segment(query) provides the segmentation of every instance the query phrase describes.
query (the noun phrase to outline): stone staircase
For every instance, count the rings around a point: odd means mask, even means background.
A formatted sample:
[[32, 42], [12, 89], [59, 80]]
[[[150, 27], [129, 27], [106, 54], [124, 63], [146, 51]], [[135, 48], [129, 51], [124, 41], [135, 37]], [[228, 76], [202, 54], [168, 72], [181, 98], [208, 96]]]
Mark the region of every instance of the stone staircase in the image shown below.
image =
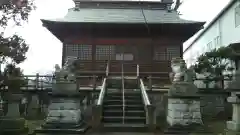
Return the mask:
[[138, 131], [140, 132], [147, 131], [146, 121], [146, 117], [144, 107], [142, 100], [142, 96], [141, 95], [140, 90], [125, 90], [124, 95], [121, 90], [117, 90], [113, 91], [109, 90], [108, 91], [105, 96], [103, 104], [103, 111], [102, 122], [104, 126], [104, 130], [105, 129], [109, 131], [123, 131], [127, 132], [131, 131], [135, 132]]

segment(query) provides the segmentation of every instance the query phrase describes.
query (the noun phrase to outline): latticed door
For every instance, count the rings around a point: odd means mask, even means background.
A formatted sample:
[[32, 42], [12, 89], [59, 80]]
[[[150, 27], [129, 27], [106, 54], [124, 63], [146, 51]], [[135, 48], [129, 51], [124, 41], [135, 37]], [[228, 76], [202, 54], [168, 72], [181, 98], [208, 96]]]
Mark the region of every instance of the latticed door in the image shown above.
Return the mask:
[[106, 69], [106, 66], [107, 62], [114, 60], [115, 60], [115, 46], [113, 45], [96, 45], [96, 58], [95, 56], [96, 62], [96, 70], [103, 71], [107, 70]]

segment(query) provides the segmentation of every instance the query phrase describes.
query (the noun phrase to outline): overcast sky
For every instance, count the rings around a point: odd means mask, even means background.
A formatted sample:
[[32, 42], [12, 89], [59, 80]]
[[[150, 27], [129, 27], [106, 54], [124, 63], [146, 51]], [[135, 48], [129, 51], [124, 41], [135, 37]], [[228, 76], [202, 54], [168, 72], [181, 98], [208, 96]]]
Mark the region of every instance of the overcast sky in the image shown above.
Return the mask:
[[[37, 8], [36, 11], [33, 11], [29, 18], [29, 22], [22, 27], [13, 29], [13, 31], [18, 31], [26, 40], [29, 44], [30, 48], [27, 54], [27, 60], [19, 66], [24, 69], [24, 74], [35, 74], [38, 72], [41, 74], [45, 74], [54, 69], [54, 65], [57, 64], [61, 65], [62, 53], [62, 43], [49, 32], [46, 28], [42, 27], [42, 22], [41, 24], [40, 18], [48, 19], [55, 18], [60, 18], [65, 16], [68, 9], [75, 6], [72, 0], [36, 0], [36, 4]], [[202, 21], [210, 21], [227, 3], [231, 0], [185, 0], [179, 10], [184, 15], [180, 16], [185, 19], [191, 20]]]

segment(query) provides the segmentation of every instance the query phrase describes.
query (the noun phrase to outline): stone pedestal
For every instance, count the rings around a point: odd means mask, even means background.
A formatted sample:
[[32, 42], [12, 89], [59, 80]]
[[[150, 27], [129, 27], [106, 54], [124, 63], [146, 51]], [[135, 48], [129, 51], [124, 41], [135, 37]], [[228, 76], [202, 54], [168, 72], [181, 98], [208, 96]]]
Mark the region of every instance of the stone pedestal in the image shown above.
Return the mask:
[[28, 103], [27, 112], [27, 118], [30, 119], [35, 119], [35, 120], [39, 118], [40, 112], [40, 104], [39, 100], [38, 95], [33, 95], [31, 98], [29, 105]]
[[239, 96], [232, 94], [232, 96], [227, 99], [228, 101], [229, 102], [233, 104], [233, 112], [232, 119], [231, 121], [227, 121], [226, 131], [226, 135], [240, 135], [240, 97], [239, 99], [240, 94]]
[[208, 132], [204, 127], [200, 110], [200, 96], [197, 95], [197, 88], [193, 83], [187, 82], [174, 82], [170, 88], [168, 95], [168, 102], [167, 121], [168, 127], [165, 131], [165, 133], [171, 133], [184, 134], [196, 132], [204, 133]]
[[199, 97], [184, 97], [186, 98], [178, 97], [180, 98], [169, 97], [168, 102], [168, 106], [167, 121], [170, 126], [180, 125], [184, 126], [193, 125], [193, 124], [197, 125], [202, 125], [202, 121], [200, 109], [200, 104]]
[[67, 83], [61, 82], [60, 84], [56, 83], [53, 88], [53, 91], [51, 97], [51, 102], [48, 108], [48, 113], [44, 123], [39, 129], [35, 130], [36, 133], [45, 133], [49, 134], [53, 133], [74, 134], [78, 134], [86, 131], [87, 127], [84, 122], [83, 120], [80, 103], [80, 96], [76, 88], [76, 84], [71, 83]]
[[22, 133], [27, 132], [27, 128], [25, 124], [25, 120], [20, 114], [19, 107], [22, 96], [21, 94], [9, 94], [8, 97], [8, 101], [6, 105], [7, 105], [6, 110], [4, 110], [6, 115], [0, 117], [0, 132], [3, 133], [19, 134]]

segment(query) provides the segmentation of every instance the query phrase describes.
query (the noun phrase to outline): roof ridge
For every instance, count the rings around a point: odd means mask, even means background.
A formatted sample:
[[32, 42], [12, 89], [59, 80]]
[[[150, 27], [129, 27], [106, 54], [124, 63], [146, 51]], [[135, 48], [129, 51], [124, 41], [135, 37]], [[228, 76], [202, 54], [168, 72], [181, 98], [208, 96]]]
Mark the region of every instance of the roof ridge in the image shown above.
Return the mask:
[[72, 0], [76, 3], [77, 2], [108, 2], [112, 3], [117, 2], [126, 2], [133, 3], [137, 2], [150, 3], [169, 3], [169, 4], [173, 3], [173, 0], [161, 0], [157, 1], [149, 0]]

